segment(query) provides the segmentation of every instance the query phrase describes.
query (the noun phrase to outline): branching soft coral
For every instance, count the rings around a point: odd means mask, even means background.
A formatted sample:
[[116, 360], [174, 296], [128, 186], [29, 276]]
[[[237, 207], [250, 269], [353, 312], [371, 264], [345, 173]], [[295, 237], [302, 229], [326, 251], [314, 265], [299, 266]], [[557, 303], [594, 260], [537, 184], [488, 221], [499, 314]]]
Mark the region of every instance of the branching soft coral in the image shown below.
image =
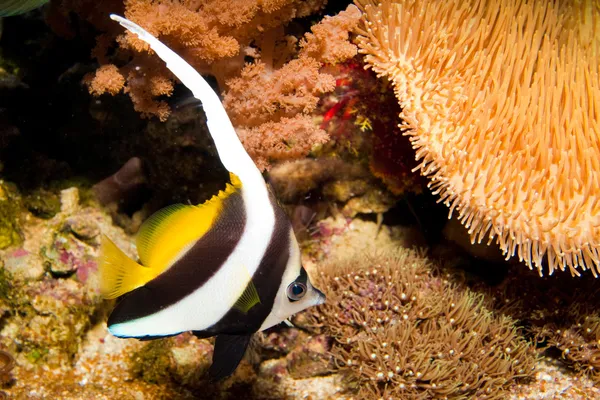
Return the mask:
[[284, 117], [278, 122], [269, 121], [254, 128], [237, 128], [237, 134], [260, 170], [268, 169], [271, 161], [281, 161], [295, 159], [305, 156], [311, 149], [313, 145], [323, 143], [328, 140], [328, 135], [314, 123], [311, 117], [307, 115], [299, 115], [291, 118]]
[[348, 32], [359, 23], [360, 13], [352, 4], [348, 9], [333, 17], [326, 17], [323, 21], [312, 28], [312, 33], [307, 33], [300, 43], [301, 49], [297, 57], [276, 70], [274, 69], [277, 38], [263, 39], [261, 48], [262, 52], [260, 61], [246, 65], [239, 76], [227, 82], [228, 89], [224, 96], [224, 104], [239, 135], [250, 154], [261, 169], [267, 169], [271, 161], [298, 158], [306, 155], [313, 145], [325, 142], [328, 138], [327, 134], [312, 121], [309, 115], [316, 107], [322, 94], [332, 91], [335, 87], [335, 77], [319, 71], [325, 63], [334, 63], [341, 62], [356, 55], [357, 49], [348, 39]]
[[224, 104], [232, 121], [235, 126], [255, 127], [268, 121], [277, 121], [287, 117], [292, 117], [300, 113], [309, 113], [316, 107], [320, 95], [335, 89], [335, 80], [331, 75], [319, 73], [321, 64], [314, 59], [307, 57], [301, 57], [286, 64], [279, 70], [273, 71], [271, 67], [260, 61], [246, 66], [242, 71], [239, 77], [227, 81], [228, 90], [224, 97]]
[[[327, 134], [312, 122], [310, 115], [319, 102], [321, 95], [335, 89], [335, 77], [320, 71], [323, 65], [341, 62], [356, 55], [357, 47], [349, 42], [349, 34], [358, 24], [361, 15], [357, 7], [353, 6], [333, 17], [326, 17], [299, 41], [294, 37], [285, 35], [283, 26], [294, 18], [306, 16], [318, 10], [326, 0], [277, 0], [263, 1], [234, 0], [179, 1], [125, 0], [125, 16], [142, 26], [179, 54], [200, 72], [214, 75], [220, 84], [226, 83], [224, 104], [244, 144], [261, 169], [268, 169], [270, 161], [297, 158], [307, 155], [313, 145], [327, 141]], [[117, 37], [120, 48], [132, 53], [134, 59], [120, 67], [109, 64], [102, 67], [86, 80], [90, 91], [95, 96], [106, 92], [116, 94], [122, 86], [132, 99], [135, 109], [145, 116], [156, 116], [165, 121], [170, 111], [166, 102], [158, 97], [172, 95], [174, 78], [160, 61], [149, 53], [147, 45], [129, 32]], [[100, 62], [109, 63], [108, 51], [110, 46], [107, 35], [100, 35], [93, 54]], [[244, 65], [244, 56], [254, 57], [255, 62]], [[112, 57], [117, 64], [122, 53]]]
[[346, 10], [341, 12], [335, 17], [326, 16], [321, 23], [311, 28], [312, 33], [307, 33], [304, 38], [300, 43], [302, 49], [301, 54], [314, 58], [324, 63], [334, 64], [352, 58], [357, 54], [357, 47], [348, 41], [349, 37], [348, 33], [355, 29], [360, 18], [361, 14], [357, 7], [349, 6]]
[[90, 93], [97, 97], [105, 93], [116, 94], [122, 89], [125, 83], [125, 77], [121, 75], [118, 69], [115, 65], [110, 64], [99, 67], [95, 74], [87, 83]]
[[[126, 0], [124, 13], [127, 18], [139, 24], [185, 58], [197, 70], [207, 73], [237, 71], [243, 66], [244, 49], [266, 31], [285, 24], [295, 18], [306, 16], [319, 10], [326, 0], [208, 0], [204, 1], [186, 0]], [[91, 93], [95, 95], [104, 92], [114, 93], [118, 76], [128, 77], [123, 86], [133, 100], [135, 109], [145, 117], [156, 116], [165, 121], [170, 112], [165, 102], [155, 100], [160, 95], [170, 96], [174, 78], [162, 63], [157, 63], [150, 60], [148, 47], [134, 35], [126, 33], [118, 36], [117, 41], [121, 49], [133, 52], [133, 57], [128, 64], [98, 71], [87, 79]], [[108, 62], [107, 51], [110, 42], [105, 35], [100, 35], [93, 55], [102, 63]], [[68, 0], [61, 0], [66, 12], [75, 6]], [[86, 13], [92, 14], [91, 10], [79, 8], [80, 17], [88, 19]], [[107, 21], [109, 12], [122, 11], [110, 6], [104, 13]], [[99, 5], [92, 10], [95, 16], [104, 7]], [[110, 83], [110, 89], [101, 87], [102, 82]], [[112, 79], [107, 79], [106, 72], [112, 72]], [[234, 63], [237, 68], [221, 64]], [[119, 65], [119, 52], [114, 63]], [[153, 88], [142, 90], [146, 85]]]

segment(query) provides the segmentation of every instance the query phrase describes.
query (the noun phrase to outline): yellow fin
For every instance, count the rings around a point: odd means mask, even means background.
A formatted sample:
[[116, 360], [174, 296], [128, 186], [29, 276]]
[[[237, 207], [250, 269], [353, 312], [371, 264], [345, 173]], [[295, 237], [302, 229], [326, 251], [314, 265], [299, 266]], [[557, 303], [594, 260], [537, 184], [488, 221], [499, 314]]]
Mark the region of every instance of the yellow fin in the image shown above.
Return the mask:
[[139, 264], [130, 258], [111, 241], [106, 235], [102, 235], [99, 266], [100, 274], [100, 290], [103, 297], [107, 299], [112, 299], [120, 296], [142, 286], [154, 277], [151, 270]]
[[248, 283], [245, 289], [234, 305], [233, 308], [237, 309], [245, 314], [255, 305], [261, 302], [258, 293], [254, 284], [248, 271], [245, 267], [242, 267], [242, 273], [245, 272]]
[[157, 274], [165, 270], [184, 250], [192, 245], [206, 233], [222, 210], [224, 200], [241, 188], [241, 183], [235, 174], [230, 174], [231, 183], [227, 184], [225, 189], [199, 206], [178, 204], [163, 208], [154, 214], [143, 223], [137, 236], [136, 242], [141, 263], [145, 266], [157, 270]]
[[166, 239], [164, 236], [170, 228], [177, 225], [184, 220], [186, 215], [193, 211], [194, 206], [179, 204], [175, 204], [161, 209], [149, 217], [141, 226], [136, 238], [136, 243], [140, 259], [143, 265], [150, 266], [152, 254], [151, 253], [155, 246], [159, 245], [161, 241]]
[[233, 307], [234, 308], [246, 314], [252, 307], [261, 302], [259, 297], [255, 286], [250, 279], [246, 288], [242, 294], [235, 303]]
[[248, 283], [241, 296], [237, 300], [233, 306], [235, 309], [247, 314], [249, 310], [260, 302], [260, 297], [258, 297], [258, 292], [252, 281], [252, 277], [248, 271], [248, 267], [247, 269], [243, 264], [240, 270], [241, 275], [248, 281]]

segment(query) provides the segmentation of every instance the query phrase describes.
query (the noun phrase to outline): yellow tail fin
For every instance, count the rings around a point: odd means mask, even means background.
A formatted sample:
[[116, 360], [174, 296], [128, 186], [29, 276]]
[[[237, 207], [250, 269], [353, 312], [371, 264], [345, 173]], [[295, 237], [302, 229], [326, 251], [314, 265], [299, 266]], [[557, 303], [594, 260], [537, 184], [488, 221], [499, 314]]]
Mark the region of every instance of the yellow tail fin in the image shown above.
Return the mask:
[[153, 278], [151, 269], [143, 266], [139, 264], [130, 258], [121, 250], [106, 236], [102, 235], [99, 266], [100, 274], [100, 290], [103, 297], [107, 299], [113, 299], [131, 291], [143, 285]]

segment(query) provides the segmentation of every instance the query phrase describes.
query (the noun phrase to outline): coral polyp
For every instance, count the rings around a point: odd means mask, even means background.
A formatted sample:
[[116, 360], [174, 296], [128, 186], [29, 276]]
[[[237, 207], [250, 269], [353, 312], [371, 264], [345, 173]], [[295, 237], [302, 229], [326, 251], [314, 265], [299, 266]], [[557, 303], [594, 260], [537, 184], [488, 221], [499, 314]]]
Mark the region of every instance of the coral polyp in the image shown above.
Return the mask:
[[435, 272], [435, 266], [425, 258], [422, 252], [404, 249], [394, 254], [357, 257], [329, 265], [322, 269], [318, 283], [327, 288], [328, 302], [316, 311], [310, 311], [313, 327], [332, 336], [335, 340], [332, 353], [339, 369], [344, 372], [361, 399], [397, 398], [408, 399], [503, 399], [510, 384], [532, 377], [536, 358], [534, 347], [515, 329], [515, 321], [484, 307], [483, 296], [453, 284]]

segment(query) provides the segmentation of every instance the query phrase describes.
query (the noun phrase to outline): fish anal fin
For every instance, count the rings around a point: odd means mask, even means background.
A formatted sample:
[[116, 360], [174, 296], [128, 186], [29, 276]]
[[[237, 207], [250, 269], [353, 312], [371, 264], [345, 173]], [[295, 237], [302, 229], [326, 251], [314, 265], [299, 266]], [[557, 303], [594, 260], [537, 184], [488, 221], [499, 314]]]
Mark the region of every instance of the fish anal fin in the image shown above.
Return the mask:
[[252, 307], [261, 302], [256, 288], [254, 284], [250, 278], [244, 291], [241, 296], [237, 300], [233, 307], [238, 310], [245, 314], [249, 311]]
[[212, 381], [218, 381], [231, 375], [235, 370], [244, 356], [252, 335], [231, 335], [221, 334], [216, 337], [213, 356], [213, 361], [211, 366], [209, 369], [209, 376]]
[[99, 263], [100, 279], [100, 291], [103, 297], [109, 299], [116, 298], [141, 286], [148, 282], [152, 277], [152, 271], [142, 266], [133, 260], [114, 244], [106, 235], [102, 235]]
[[150, 341], [154, 340], [167, 338], [176, 336], [182, 333], [180, 332], [178, 332], [178, 333], [166, 335], [152, 336], [150, 335], [136, 338], [140, 341]]

